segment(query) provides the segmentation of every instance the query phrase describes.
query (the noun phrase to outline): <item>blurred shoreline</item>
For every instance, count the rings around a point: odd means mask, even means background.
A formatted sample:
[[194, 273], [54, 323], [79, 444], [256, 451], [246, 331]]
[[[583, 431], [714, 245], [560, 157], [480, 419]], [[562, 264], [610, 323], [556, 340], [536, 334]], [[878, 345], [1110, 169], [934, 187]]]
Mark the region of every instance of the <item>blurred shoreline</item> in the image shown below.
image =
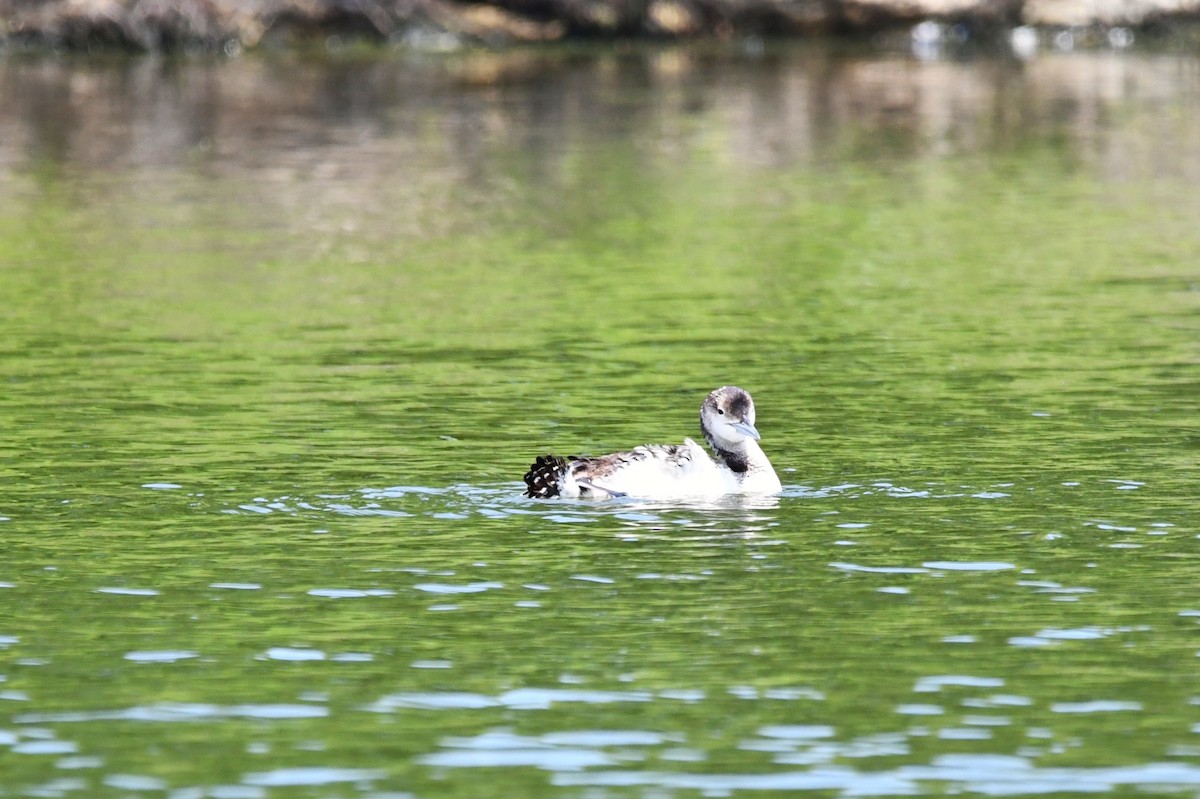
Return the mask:
[[1181, 38], [1193, 44], [1200, 39], [1200, 0], [491, 0], [485, 4], [460, 0], [0, 0], [0, 47], [86, 51], [109, 49], [141, 51], [210, 50], [233, 54], [245, 48], [289, 46], [310, 41], [345, 40], [393, 43], [420, 49], [451, 50], [465, 45], [556, 41], [585, 38], [641, 38], [662, 39], [823, 36], [871, 36], [889, 32], [911, 36], [915, 45], [1005, 40], [1019, 50], [1044, 41], [1126, 46], [1137, 36]]

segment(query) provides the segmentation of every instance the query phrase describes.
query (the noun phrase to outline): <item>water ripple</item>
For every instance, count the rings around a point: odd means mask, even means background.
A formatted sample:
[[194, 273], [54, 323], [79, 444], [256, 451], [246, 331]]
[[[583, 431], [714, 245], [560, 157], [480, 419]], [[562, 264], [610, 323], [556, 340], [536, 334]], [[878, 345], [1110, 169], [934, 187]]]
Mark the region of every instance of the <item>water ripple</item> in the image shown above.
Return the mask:
[[936, 757], [927, 765], [908, 765], [881, 772], [867, 772], [843, 766], [821, 766], [805, 771], [741, 774], [640, 771], [556, 772], [553, 784], [565, 787], [645, 787], [727, 793], [738, 791], [838, 791], [845, 796], [923, 795], [931, 783], [950, 785], [959, 790], [992, 795], [1016, 795], [1110, 791], [1120, 787], [1147, 788], [1163, 786], [1200, 786], [1200, 767], [1181, 763], [1156, 763], [1119, 767], [1038, 768], [1019, 756], [954, 754]]
[[1002, 571], [1016, 568], [1015, 564], [1004, 562], [967, 562], [945, 561], [933, 561], [922, 563], [925, 568], [942, 571]]
[[389, 713], [402, 709], [475, 709], [502, 707], [517, 710], [544, 710], [561, 703], [606, 704], [632, 702], [639, 703], [652, 701], [656, 698], [688, 702], [698, 701], [704, 697], [703, 691], [622, 691], [552, 688], [519, 688], [494, 696], [465, 692], [405, 692], [385, 696], [368, 705], [364, 709], [372, 712]]
[[55, 740], [36, 740], [34, 741], [24, 741], [11, 747], [9, 751], [16, 754], [44, 755], [73, 754], [78, 751], [78, 746], [75, 742]]
[[301, 648], [285, 647], [273, 647], [267, 650], [263, 657], [269, 660], [292, 661], [317, 661], [326, 659], [326, 654], [321, 650]]
[[421, 583], [414, 585], [415, 589], [427, 593], [453, 595], [451, 594], [464, 594], [479, 593], [504, 587], [503, 583], [487, 581], [459, 585], [439, 583]]
[[1052, 712], [1069, 714], [1138, 711], [1143, 709], [1142, 703], [1133, 701], [1101, 700], [1096, 700], [1085, 702], [1062, 702], [1051, 704]]
[[318, 588], [316, 589], [310, 589], [307, 593], [312, 596], [337, 599], [352, 598], [375, 597], [388, 597], [396, 595], [394, 591], [383, 589], [355, 589], [333, 588]]
[[133, 651], [125, 653], [124, 659], [136, 662], [149, 663], [171, 663], [181, 660], [199, 657], [199, 653], [188, 650], [162, 650], [160, 651]]
[[1005, 684], [1003, 679], [994, 677], [985, 677], [966, 675], [938, 675], [919, 678], [913, 688], [913, 692], [938, 692], [944, 687], [948, 686], [981, 688], [986, 687], [1001, 687]]
[[831, 562], [828, 566], [842, 571], [868, 573], [885, 574], [923, 574], [928, 573], [929, 569], [920, 567], [892, 566], [865, 566], [857, 564], [845, 562]]
[[127, 791], [164, 791], [169, 785], [163, 779], [146, 775], [128, 774], [109, 774], [104, 777], [102, 781], [107, 786]]
[[289, 719], [324, 718], [330, 714], [325, 706], [310, 704], [261, 704], [221, 705], [198, 703], [160, 703], [152, 705], [110, 710], [45, 712], [18, 714], [12, 721], [22, 724], [68, 723], [103, 721], [180, 722], [212, 720], [228, 718]]
[[265, 772], [254, 772], [243, 775], [242, 782], [247, 785], [267, 787], [316, 786], [347, 782], [368, 782], [384, 778], [387, 773], [381, 769], [361, 769], [326, 767], [295, 767], [277, 769]]

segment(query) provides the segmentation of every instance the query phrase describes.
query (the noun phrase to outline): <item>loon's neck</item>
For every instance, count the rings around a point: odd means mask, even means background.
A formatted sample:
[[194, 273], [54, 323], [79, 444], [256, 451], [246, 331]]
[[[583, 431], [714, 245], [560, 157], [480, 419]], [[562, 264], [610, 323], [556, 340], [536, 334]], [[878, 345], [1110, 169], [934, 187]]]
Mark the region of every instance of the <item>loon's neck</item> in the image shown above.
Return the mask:
[[720, 462], [741, 478], [752, 472], [765, 470], [773, 473], [773, 469], [768, 458], [757, 442], [747, 438], [734, 447], [724, 446], [715, 440], [708, 430], [704, 430], [706, 440]]

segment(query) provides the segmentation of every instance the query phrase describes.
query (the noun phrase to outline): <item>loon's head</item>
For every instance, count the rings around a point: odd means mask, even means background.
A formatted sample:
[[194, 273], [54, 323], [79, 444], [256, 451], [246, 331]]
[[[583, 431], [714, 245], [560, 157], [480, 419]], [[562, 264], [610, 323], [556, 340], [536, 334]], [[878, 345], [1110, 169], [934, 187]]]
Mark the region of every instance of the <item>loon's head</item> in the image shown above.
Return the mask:
[[720, 449], [742, 449], [748, 440], [760, 440], [760, 435], [755, 427], [755, 410], [753, 401], [749, 393], [742, 389], [734, 386], [724, 386], [711, 392], [702, 404], [700, 417], [702, 430], [708, 440]]

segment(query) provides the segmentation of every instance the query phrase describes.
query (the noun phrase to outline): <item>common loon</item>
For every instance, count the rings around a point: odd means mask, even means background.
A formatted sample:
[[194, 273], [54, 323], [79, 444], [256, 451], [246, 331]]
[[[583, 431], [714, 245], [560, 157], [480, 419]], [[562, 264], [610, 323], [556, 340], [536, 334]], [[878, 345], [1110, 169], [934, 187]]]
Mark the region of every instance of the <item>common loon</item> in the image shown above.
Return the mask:
[[713, 460], [705, 449], [688, 437], [682, 445], [643, 445], [628, 451], [593, 457], [543, 455], [538, 457], [524, 476], [527, 497], [606, 499], [625, 496], [647, 499], [667, 499], [693, 497], [713, 498], [729, 494], [766, 494], [779, 492], [782, 486], [768, 458], [757, 442], [761, 438], [755, 426], [755, 407], [749, 392], [734, 386], [724, 386], [711, 391], [700, 407], [701, 431], [718, 458]]

